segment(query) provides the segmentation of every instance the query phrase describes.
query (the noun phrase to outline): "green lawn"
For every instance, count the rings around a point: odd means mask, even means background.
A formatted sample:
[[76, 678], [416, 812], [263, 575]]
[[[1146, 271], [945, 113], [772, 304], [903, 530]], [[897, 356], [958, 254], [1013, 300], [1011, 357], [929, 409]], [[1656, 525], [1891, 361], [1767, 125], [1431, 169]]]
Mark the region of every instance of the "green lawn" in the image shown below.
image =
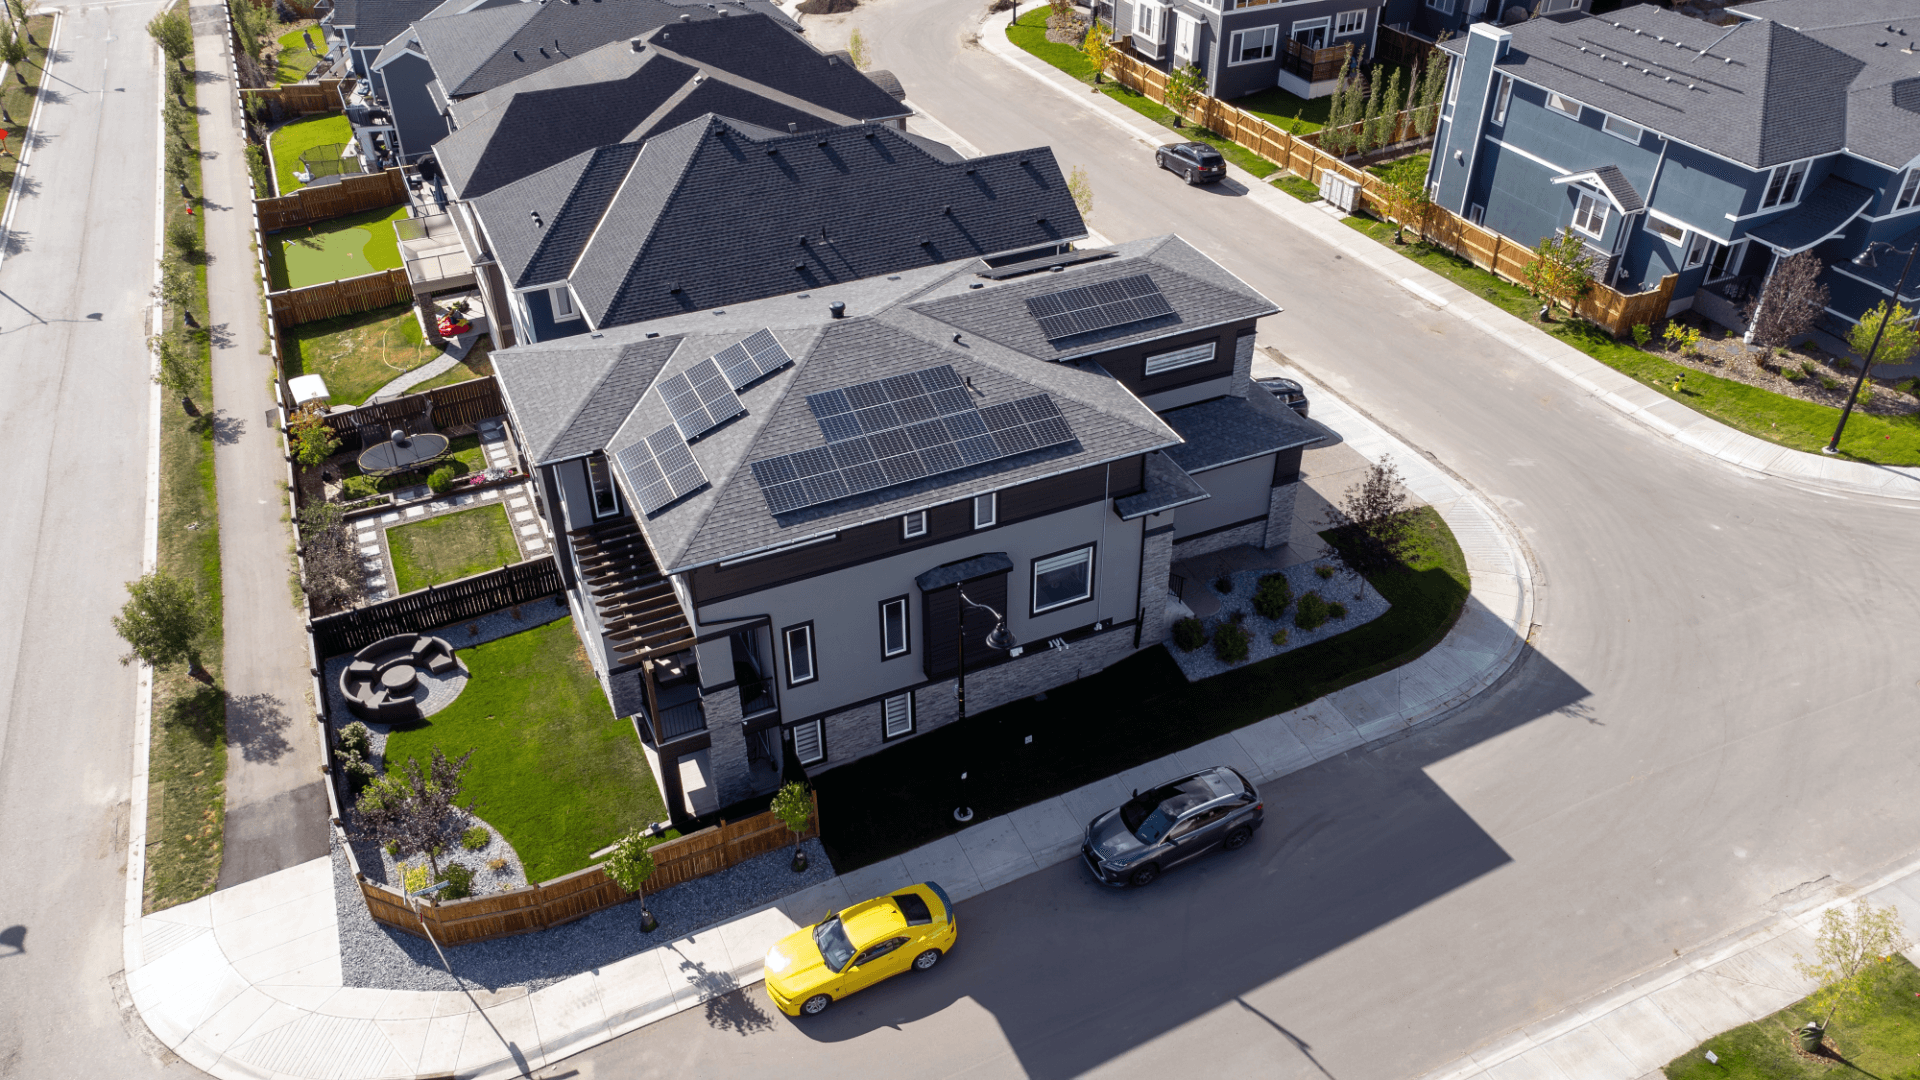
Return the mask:
[[368, 211], [311, 225], [285, 229], [267, 236], [269, 269], [274, 290], [297, 288], [403, 266], [398, 246], [398, 237], [391, 223], [408, 217], [408, 206], [400, 205]]
[[845, 873], [956, 831], [950, 794], [928, 778], [950, 775], [952, 763], [967, 756], [969, 740], [978, 739], [979, 778], [968, 793], [980, 819], [1000, 815], [1261, 720], [1415, 659], [1441, 640], [1462, 609], [1470, 584], [1463, 553], [1437, 513], [1428, 508], [1416, 511], [1417, 541], [1405, 571], [1376, 573], [1369, 580], [1393, 606], [1386, 615], [1346, 633], [1200, 682], [1188, 684], [1164, 648], [1149, 648], [1087, 679], [1048, 692], [1046, 703], [1022, 700], [901, 743], [893, 748], [831, 770], [817, 778], [825, 843], [836, 868]]
[[1310, 180], [1288, 173], [1274, 181], [1275, 187], [1304, 202], [1314, 202], [1320, 198], [1319, 189]]
[[1256, 115], [1288, 133], [1303, 135], [1319, 131], [1327, 121], [1333, 101], [1332, 95], [1310, 100], [1300, 98], [1276, 86], [1233, 100], [1230, 104], [1246, 112]]
[[1093, 65], [1077, 47], [1046, 41], [1046, 20], [1052, 12], [1050, 7], [1040, 7], [1020, 16], [1017, 24], [1006, 29], [1008, 38], [1024, 50], [1080, 80], [1091, 82], [1094, 75]]
[[[316, 23], [281, 34], [277, 40], [279, 48], [276, 82], [280, 84], [302, 82], [318, 63], [325, 50], [324, 30]], [[316, 53], [308, 49], [303, 38], [303, 33], [309, 33], [322, 52]]]
[[446, 371], [410, 389], [409, 393], [420, 393], [441, 387], [493, 375], [491, 356], [492, 347], [490, 336], [482, 335], [473, 345], [465, 358]]
[[334, 405], [358, 405], [393, 378], [440, 357], [440, 350], [427, 344], [411, 305], [403, 304], [289, 327], [283, 335], [283, 360], [288, 378], [313, 372], [323, 376]]
[[425, 764], [435, 746], [452, 758], [474, 750], [463, 794], [477, 802], [477, 813], [514, 846], [532, 882], [547, 880], [591, 865], [590, 854], [632, 829], [664, 819], [665, 806], [630, 721], [614, 717], [568, 618], [472, 648], [461, 647], [459, 625], [447, 632], [472, 676], [458, 700], [417, 728], [394, 732], [386, 744], [389, 765], [413, 757]]
[[[1920, 1080], [1920, 971], [1901, 955], [1893, 956], [1887, 992], [1878, 1005], [1853, 1014], [1844, 1012], [1831, 1023], [1829, 1039], [1847, 1059], [1845, 1063], [1816, 1059], [1800, 1053], [1790, 1031], [1820, 1016], [1808, 1010], [1804, 1000], [1768, 1017], [1717, 1035], [1665, 1065], [1664, 1075], [1673, 1080]], [[1708, 1063], [1703, 1052], [1711, 1050], [1720, 1061]]]
[[388, 530], [387, 536], [400, 593], [408, 593], [520, 561], [520, 554], [504, 507], [496, 504], [434, 517]]
[[[18, 156], [24, 148], [26, 129], [42, 77], [47, 48], [54, 21], [52, 15], [41, 15], [29, 20], [28, 28], [36, 43], [27, 47], [27, 60], [16, 68], [10, 65], [4, 83], [0, 83], [0, 104], [11, 118], [11, 123], [0, 122], [0, 129], [6, 133], [6, 153], [0, 156], [0, 213], [4, 213], [18, 167]], [[15, 75], [25, 78], [25, 86]]]
[[[1443, 249], [1424, 243], [1411, 243], [1395, 250], [1509, 312], [1515, 317], [1562, 340], [1608, 366], [1705, 415], [1758, 438], [1804, 452], [1817, 452], [1829, 441], [1840, 411], [1698, 371], [1616, 339], [1589, 323], [1561, 318], [1542, 324], [1535, 316], [1540, 305], [1522, 288], [1481, 269]], [[1920, 465], [1920, 416], [1878, 417], [1856, 410], [1851, 416], [1840, 447], [1841, 456], [1879, 464]], [[1349, 217], [1346, 224], [1384, 244], [1392, 245], [1394, 226], [1371, 218]]]
[[352, 140], [351, 124], [343, 114], [302, 117], [275, 129], [269, 136], [272, 163], [278, 195], [290, 194], [303, 185], [293, 175], [300, 169], [300, 154], [314, 147], [329, 144], [344, 144]]

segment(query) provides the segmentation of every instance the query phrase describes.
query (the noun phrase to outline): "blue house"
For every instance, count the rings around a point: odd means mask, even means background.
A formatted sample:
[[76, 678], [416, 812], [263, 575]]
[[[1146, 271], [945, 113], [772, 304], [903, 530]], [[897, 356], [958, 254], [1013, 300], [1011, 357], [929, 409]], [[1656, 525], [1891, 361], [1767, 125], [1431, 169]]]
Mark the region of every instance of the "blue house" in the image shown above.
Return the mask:
[[1668, 314], [1691, 309], [1731, 329], [1745, 330], [1743, 310], [1782, 258], [1811, 249], [1822, 262], [1831, 297], [1829, 329], [1841, 330], [1894, 289], [1900, 259], [1866, 270], [1849, 262], [1873, 240], [1908, 245], [1920, 239], [1920, 91], [1920, 3], [1913, 0], [1770, 0], [1730, 10], [1740, 21], [1722, 27], [1645, 5], [1597, 16], [1574, 13], [1541, 17], [1506, 27], [1478, 24], [1441, 46], [1454, 56], [1428, 181], [1437, 204], [1521, 244], [1570, 231], [1589, 247], [1596, 279], [1625, 293], [1654, 288], [1667, 274], [1679, 275]]

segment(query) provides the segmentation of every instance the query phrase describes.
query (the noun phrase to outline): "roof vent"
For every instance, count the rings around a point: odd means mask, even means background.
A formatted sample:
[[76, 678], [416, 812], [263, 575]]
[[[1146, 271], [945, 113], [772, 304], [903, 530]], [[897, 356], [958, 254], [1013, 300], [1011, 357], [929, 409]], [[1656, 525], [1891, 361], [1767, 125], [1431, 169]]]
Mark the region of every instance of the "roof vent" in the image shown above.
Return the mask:
[[845, 306], [844, 302], [834, 301], [829, 304], [830, 314], [832, 318], [837, 319], [845, 317]]
[[951, 205], [943, 205], [942, 210], [942, 215], [951, 215], [953, 211]]
[[979, 289], [984, 287], [983, 283], [975, 282], [969, 284], [969, 289]]
[[793, 269], [797, 272], [805, 272], [807, 268], [805, 263], [795, 263]]
[[1041, 225], [1045, 225], [1048, 219], [1045, 217], [1040, 217], [1035, 219], [1035, 223]]
[[957, 332], [952, 335], [952, 339], [954, 343], [961, 343], [963, 338], [963, 334]]
[[682, 291], [680, 285], [677, 283], [669, 283], [669, 294], [678, 294]]
[[544, 224], [540, 213], [536, 210], [530, 210], [529, 215], [533, 224], [536, 229], [543, 228]]
[[512, 54], [517, 61], [524, 62], [524, 59], [518, 50], [513, 50]]
[[546, 48], [543, 46], [538, 48], [540, 55], [544, 58], [550, 58]]
[[636, 36], [630, 39], [630, 46], [632, 51], [636, 53], [644, 51], [645, 43], [642, 38]]
[[788, 121], [787, 127], [788, 133], [797, 133], [797, 122]]
[[650, 339], [659, 337], [659, 332], [646, 332], [645, 337]]
[[1064, 272], [1064, 265], [1055, 265], [1048, 267], [1048, 272], [1055, 273]]
[[683, 23], [690, 22], [692, 19], [692, 15], [687, 13], [682, 13], [677, 20]]

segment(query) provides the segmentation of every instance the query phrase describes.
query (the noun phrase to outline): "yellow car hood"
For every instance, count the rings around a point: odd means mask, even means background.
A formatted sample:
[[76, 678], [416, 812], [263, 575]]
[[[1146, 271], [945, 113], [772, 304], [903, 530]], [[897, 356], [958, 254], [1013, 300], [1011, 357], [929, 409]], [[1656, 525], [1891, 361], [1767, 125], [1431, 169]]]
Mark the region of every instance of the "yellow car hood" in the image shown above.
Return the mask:
[[768, 952], [765, 962], [765, 980], [785, 998], [794, 999], [809, 995], [837, 975], [827, 966], [818, 948], [814, 943], [809, 928], [796, 932], [781, 940]]

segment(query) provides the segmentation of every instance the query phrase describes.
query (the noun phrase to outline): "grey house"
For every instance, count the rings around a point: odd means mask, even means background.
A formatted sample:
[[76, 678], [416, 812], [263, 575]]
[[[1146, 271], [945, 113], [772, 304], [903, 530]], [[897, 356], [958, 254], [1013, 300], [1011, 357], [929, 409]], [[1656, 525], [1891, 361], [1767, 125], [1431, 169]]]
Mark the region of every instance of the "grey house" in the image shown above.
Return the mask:
[[366, 78], [375, 58], [392, 39], [405, 32], [414, 21], [425, 17], [444, 5], [447, 0], [335, 0], [333, 7], [319, 21], [332, 53], [344, 54], [355, 74]]
[[1276, 306], [1177, 238], [1163, 237], [1105, 249], [1034, 253], [912, 269], [495, 353], [496, 370], [555, 535], [577, 625], [618, 714], [633, 716], [675, 816], [707, 812], [774, 787], [788, 762], [815, 774], [954, 720], [961, 595], [1002, 612], [1018, 646], [1000, 653], [984, 645], [993, 620], [975, 613], [965, 623], [969, 708], [976, 712], [1091, 674], [1164, 636], [1170, 560], [1238, 543], [1282, 544], [1289, 531], [1300, 449], [1319, 433], [1264, 393], [1248, 396], [1254, 325]]
[[1383, 16], [1383, 23], [1434, 43], [1444, 37], [1460, 37], [1472, 24], [1487, 22], [1514, 24], [1535, 16], [1588, 11], [1592, 0], [1388, 0]]
[[1870, 241], [1915, 242], [1920, 228], [1920, 70], [1907, 43], [1920, 37], [1920, 5], [1911, 0], [1771, 0], [1730, 10], [1743, 21], [1724, 28], [1644, 5], [1603, 16], [1554, 15], [1503, 28], [1477, 23], [1464, 38], [1444, 44], [1455, 55], [1429, 179], [1438, 203], [1524, 245], [1569, 229], [1591, 248], [1596, 276], [1624, 292], [1652, 288], [1667, 274], [1679, 275], [1670, 313], [1692, 308], [1732, 329], [1745, 329], [1741, 305], [1760, 291], [1779, 258], [1810, 249], [1824, 263], [1835, 329], [1891, 293], [1899, 266], [1866, 270], [1849, 263]]
[[1192, 64], [1202, 71], [1208, 95], [1229, 100], [1276, 86], [1305, 99], [1331, 95], [1348, 45], [1363, 62], [1372, 57], [1384, 4], [1378, 0], [1214, 0], [1112, 0], [1095, 9], [1113, 25], [1116, 38], [1130, 38], [1134, 55], [1165, 72]]

